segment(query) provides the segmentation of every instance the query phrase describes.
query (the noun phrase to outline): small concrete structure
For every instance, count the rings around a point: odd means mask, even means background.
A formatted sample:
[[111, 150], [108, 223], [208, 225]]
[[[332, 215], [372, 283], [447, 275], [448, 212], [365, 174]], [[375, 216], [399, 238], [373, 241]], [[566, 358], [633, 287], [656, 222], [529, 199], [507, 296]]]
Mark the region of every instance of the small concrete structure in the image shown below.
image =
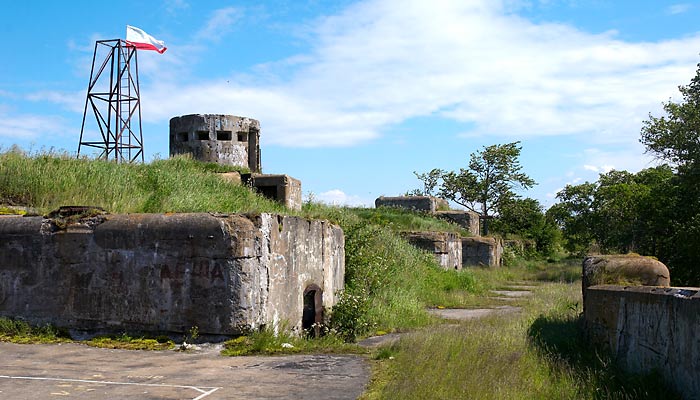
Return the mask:
[[186, 332], [195, 325], [203, 335], [233, 335], [264, 327], [278, 329], [283, 321], [296, 330], [308, 329], [322, 318], [324, 309], [331, 308], [337, 301], [336, 293], [344, 288], [344, 235], [339, 227], [324, 221], [269, 214], [250, 215], [172, 214], [146, 214], [106, 215], [93, 213], [85, 216], [62, 216], [55, 219], [40, 217], [0, 217], [0, 316], [21, 318], [33, 324], [50, 324], [63, 328], [93, 331], [111, 331]]
[[584, 300], [584, 315], [588, 336], [593, 343], [609, 348], [625, 370], [632, 373], [648, 373], [655, 370], [661, 373], [665, 380], [686, 399], [700, 399], [700, 341], [697, 336], [700, 325], [700, 288], [667, 288], [643, 286], [630, 287], [607, 285], [595, 285], [587, 288], [587, 294]]
[[241, 179], [242, 183], [251, 186], [259, 193], [268, 198], [279, 202], [283, 204], [288, 208], [294, 210], [301, 210], [302, 206], [302, 196], [301, 181], [287, 175], [279, 174], [242, 174]]
[[195, 159], [201, 161], [248, 168], [253, 172], [261, 172], [260, 149], [260, 123], [254, 119], [229, 115], [203, 114], [193, 114], [171, 118], [170, 123], [170, 156], [181, 154], [190, 154]]
[[461, 239], [462, 245], [462, 264], [464, 267], [471, 266], [500, 267], [503, 251], [503, 247], [501, 241], [492, 237], [465, 237]]
[[421, 211], [430, 213], [434, 213], [439, 210], [449, 210], [449, 205], [447, 201], [440, 198], [429, 196], [409, 196], [389, 197], [381, 196], [375, 200], [375, 207], [389, 207], [402, 208], [417, 211]]
[[450, 210], [448, 211], [437, 211], [433, 214], [438, 218], [454, 223], [467, 230], [472, 236], [480, 236], [480, 222], [479, 215], [473, 211], [455, 210]]
[[440, 265], [446, 269], [462, 270], [462, 250], [461, 239], [458, 234], [450, 232], [402, 232], [401, 235], [410, 243], [417, 248], [425, 250], [433, 254]]
[[585, 306], [585, 300], [587, 288], [594, 285], [609, 284], [631, 286], [653, 286], [670, 287], [670, 274], [668, 268], [662, 263], [654, 258], [642, 256], [635, 254], [595, 255], [586, 257], [582, 264], [582, 293]]

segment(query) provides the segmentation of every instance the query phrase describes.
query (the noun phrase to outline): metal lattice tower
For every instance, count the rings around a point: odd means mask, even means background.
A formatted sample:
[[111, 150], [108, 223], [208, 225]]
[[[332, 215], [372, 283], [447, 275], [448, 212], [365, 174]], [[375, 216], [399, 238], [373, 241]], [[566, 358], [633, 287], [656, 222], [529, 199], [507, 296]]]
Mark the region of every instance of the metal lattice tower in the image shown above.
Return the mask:
[[[120, 162], [133, 162], [137, 160], [144, 162], [139, 83], [138, 74], [137, 49], [120, 39], [96, 41], [81, 130], [78, 154], [79, 157], [83, 146], [96, 148], [102, 150], [98, 158]], [[89, 105], [94, 114], [101, 141], [84, 141], [86, 133], [86, 118]], [[106, 55], [100, 66], [96, 69], [97, 55]]]

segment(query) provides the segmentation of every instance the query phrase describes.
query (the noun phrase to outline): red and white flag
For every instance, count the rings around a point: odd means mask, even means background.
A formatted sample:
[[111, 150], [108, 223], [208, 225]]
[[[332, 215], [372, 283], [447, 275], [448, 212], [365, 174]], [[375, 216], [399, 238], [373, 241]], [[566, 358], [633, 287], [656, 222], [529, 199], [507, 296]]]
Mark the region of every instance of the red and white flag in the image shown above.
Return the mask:
[[126, 40], [127, 44], [133, 46], [138, 49], [145, 50], [154, 50], [161, 54], [165, 52], [167, 49], [164, 42], [156, 39], [139, 28], [127, 25], [126, 34]]

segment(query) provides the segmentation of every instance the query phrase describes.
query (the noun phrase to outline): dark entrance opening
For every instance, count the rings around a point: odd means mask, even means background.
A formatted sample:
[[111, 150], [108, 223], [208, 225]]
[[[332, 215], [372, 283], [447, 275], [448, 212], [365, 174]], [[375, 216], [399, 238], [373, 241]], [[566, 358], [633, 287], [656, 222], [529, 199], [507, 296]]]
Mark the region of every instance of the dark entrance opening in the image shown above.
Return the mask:
[[303, 298], [304, 304], [303, 304], [302, 327], [306, 333], [315, 337], [320, 336], [320, 328], [323, 321], [323, 315], [322, 292], [321, 288], [315, 284], [311, 284], [305, 289]]

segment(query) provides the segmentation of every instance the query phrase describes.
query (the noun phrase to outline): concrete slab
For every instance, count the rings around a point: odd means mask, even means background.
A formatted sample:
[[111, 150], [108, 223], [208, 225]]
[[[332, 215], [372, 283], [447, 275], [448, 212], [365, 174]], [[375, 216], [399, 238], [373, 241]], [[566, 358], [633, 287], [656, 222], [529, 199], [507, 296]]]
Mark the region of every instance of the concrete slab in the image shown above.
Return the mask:
[[428, 309], [429, 313], [446, 319], [457, 320], [469, 320], [487, 317], [494, 315], [502, 315], [520, 312], [522, 307], [518, 307], [507, 305], [502, 306], [497, 306], [492, 308], [474, 309]]
[[357, 342], [358, 345], [367, 348], [375, 348], [386, 345], [389, 345], [399, 340], [403, 333], [388, 333], [390, 334], [376, 336], [372, 336]]
[[528, 297], [532, 295], [532, 292], [524, 290], [493, 290], [489, 292], [499, 296], [503, 296], [509, 298], [515, 298]]
[[75, 344], [47, 345], [21, 345], [0, 342], [0, 398], [33, 400], [47, 398], [89, 399], [101, 398], [118, 399], [185, 399], [194, 400], [235, 399], [296, 399], [300, 398], [355, 399], [361, 394], [369, 378], [369, 368], [362, 356], [342, 355], [301, 355], [277, 357], [221, 357], [216, 346], [201, 351], [188, 353], [174, 352], [153, 352], [101, 349]]

